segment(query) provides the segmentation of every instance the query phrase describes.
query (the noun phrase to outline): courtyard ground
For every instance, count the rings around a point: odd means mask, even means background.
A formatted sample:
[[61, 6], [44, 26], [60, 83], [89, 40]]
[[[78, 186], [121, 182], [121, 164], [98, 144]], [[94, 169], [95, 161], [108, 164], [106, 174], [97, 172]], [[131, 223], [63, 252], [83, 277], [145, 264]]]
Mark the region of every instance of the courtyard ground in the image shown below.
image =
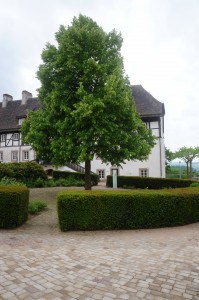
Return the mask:
[[[37, 299], [41, 300], [48, 299], [101, 299], [105, 300], [118, 299], [172, 299], [176, 300], [185, 299], [199, 300], [199, 223], [192, 224], [180, 227], [143, 230], [67, 232], [61, 233], [57, 225], [56, 202], [56, 195], [58, 191], [68, 188], [48, 188], [44, 189], [31, 189], [30, 194], [30, 199], [42, 199], [46, 201], [49, 209], [36, 216], [30, 217], [27, 223], [15, 230], [0, 230], [0, 299]], [[100, 190], [105, 187], [99, 186]]]

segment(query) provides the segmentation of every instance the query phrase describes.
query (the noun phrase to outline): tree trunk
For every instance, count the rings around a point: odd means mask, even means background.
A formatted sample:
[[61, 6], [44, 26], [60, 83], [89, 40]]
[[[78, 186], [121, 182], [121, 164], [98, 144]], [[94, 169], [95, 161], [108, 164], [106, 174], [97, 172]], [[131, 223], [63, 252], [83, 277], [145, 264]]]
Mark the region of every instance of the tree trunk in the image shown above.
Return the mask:
[[188, 161], [186, 162], [187, 168], [187, 180], [189, 177], [189, 170]]
[[85, 190], [91, 190], [91, 162], [90, 160], [86, 160], [85, 163]]
[[192, 177], [192, 161], [190, 159], [190, 171], [189, 176], [191, 180]]

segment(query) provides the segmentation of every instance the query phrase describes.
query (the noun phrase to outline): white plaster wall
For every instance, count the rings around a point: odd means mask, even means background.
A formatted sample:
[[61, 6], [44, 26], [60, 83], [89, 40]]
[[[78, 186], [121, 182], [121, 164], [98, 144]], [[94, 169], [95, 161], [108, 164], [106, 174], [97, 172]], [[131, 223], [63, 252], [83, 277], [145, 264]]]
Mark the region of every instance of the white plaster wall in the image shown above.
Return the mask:
[[[163, 170], [161, 175], [161, 169], [160, 152], [160, 148], [159, 141], [158, 141], [152, 150], [152, 151], [147, 160], [143, 161], [144, 162], [138, 161], [125, 161], [125, 164], [121, 164], [123, 165], [119, 168], [119, 175], [134, 176], [139, 176], [139, 169], [141, 168], [145, 168], [149, 170], [149, 176], [152, 177], [165, 177], [165, 173], [163, 173]], [[105, 165], [107, 164], [102, 164], [101, 160], [97, 160], [96, 158], [92, 161], [91, 165], [91, 169], [92, 171], [97, 173], [97, 171], [102, 169], [105, 170], [105, 178], [107, 175], [111, 175], [111, 168], [112, 168], [111, 164]]]
[[[163, 118], [161, 118], [161, 134], [162, 138], [159, 138], [159, 129], [156, 129], [159, 127], [158, 122], [151, 122], [150, 124], [150, 128], [151, 128], [154, 135], [158, 138], [156, 144], [153, 148], [150, 155], [149, 155], [148, 159], [142, 162], [140, 161], [125, 161], [125, 164], [121, 164], [123, 165], [119, 168], [119, 175], [134, 176], [140, 176], [139, 169], [142, 169], [140, 168], [148, 169], [150, 178], [151, 177], [160, 177], [165, 178], [165, 154], [163, 132]], [[97, 173], [99, 169], [100, 170], [105, 170], [105, 178], [107, 175], [111, 175], [111, 168], [112, 168], [111, 164], [105, 165], [107, 164], [102, 164], [101, 160], [97, 159], [95, 157], [91, 164], [91, 170]]]

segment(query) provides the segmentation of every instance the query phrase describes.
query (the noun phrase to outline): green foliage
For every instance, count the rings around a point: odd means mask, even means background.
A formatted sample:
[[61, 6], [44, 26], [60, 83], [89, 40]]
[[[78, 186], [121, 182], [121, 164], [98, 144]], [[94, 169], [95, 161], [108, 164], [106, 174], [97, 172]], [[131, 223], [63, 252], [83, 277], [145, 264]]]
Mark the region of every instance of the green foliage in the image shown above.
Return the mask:
[[38, 188], [45, 187], [45, 181], [41, 178], [37, 178], [34, 183], [33, 182], [34, 187]]
[[44, 170], [43, 170], [42, 166], [35, 162], [21, 162], [19, 163], [1, 163], [0, 166], [0, 179], [4, 177], [15, 179], [17, 181], [27, 182], [28, 181], [34, 181], [38, 178], [47, 179], [47, 177]]
[[120, 52], [122, 44], [121, 35], [114, 30], [108, 34], [91, 19], [85, 16], [80, 15], [73, 19], [72, 25], [67, 27], [61, 26], [56, 35], [57, 47], [48, 43], [42, 54], [43, 63], [39, 68], [37, 75], [42, 84], [39, 90], [39, 97], [41, 104], [41, 109], [35, 112], [31, 112], [23, 123], [21, 131], [25, 142], [32, 145], [36, 152], [38, 157], [44, 160], [50, 161], [55, 165], [64, 165], [65, 161], [77, 163], [85, 161], [86, 186], [90, 180], [90, 162], [96, 153], [105, 163], [109, 162], [115, 165], [119, 165], [126, 160], [137, 159], [142, 160], [146, 159], [155, 143], [155, 139], [151, 131], [147, 129], [136, 111], [129, 80], [124, 75], [123, 59]]
[[186, 148], [188, 147], [183, 147], [174, 153], [174, 158], [179, 158], [183, 160], [186, 163], [187, 167], [187, 178], [192, 177], [192, 163], [195, 158], [199, 157], [199, 147], [190, 148], [192, 147]]
[[199, 182], [194, 182], [192, 183], [191, 183], [190, 187], [199, 187]]
[[181, 225], [199, 221], [199, 188], [187, 189], [183, 189], [154, 191], [141, 191], [139, 190], [131, 191], [66, 191], [58, 193], [57, 202], [59, 224], [61, 231], [74, 230], [88, 230], [111, 229], [127, 229], [150, 228]]
[[26, 185], [30, 188], [35, 188], [52, 187], [57, 187], [61, 186], [65, 187], [74, 186], [84, 186], [84, 181], [82, 180], [71, 176], [71, 177], [55, 179], [51, 179], [47, 180], [46, 181], [40, 178], [39, 177], [36, 181], [32, 181], [26, 182]]
[[[120, 187], [126, 188], [130, 188], [135, 187], [133, 188], [150, 189], [155, 189], [172, 188], [189, 187], [190, 185], [193, 181], [191, 180], [170, 179], [160, 178], [145, 177], [123, 176], [117, 176], [117, 186]], [[112, 176], [108, 175], [107, 178], [107, 185], [108, 187], [112, 187]]]
[[47, 207], [47, 203], [42, 200], [38, 199], [37, 200], [33, 200], [29, 203], [28, 210], [29, 214], [35, 214], [46, 209]]
[[0, 179], [0, 186], [27, 186], [22, 182], [20, 182], [15, 179], [11, 178], [4, 177]]
[[[53, 177], [54, 179], [65, 178], [65, 179], [70, 178], [72, 179], [73, 178], [77, 180], [84, 181], [85, 179], [85, 174], [83, 173], [77, 172], [61, 171], [53, 171]], [[97, 185], [99, 181], [99, 176], [96, 174], [91, 174], [91, 181], [93, 186]]]
[[0, 228], [14, 228], [19, 226], [28, 220], [28, 216], [29, 191], [26, 187], [18, 186], [0, 186]]
[[173, 159], [174, 159], [174, 155], [172, 151], [169, 150], [169, 149], [165, 147], [165, 163], [166, 171], [170, 170], [170, 164]]

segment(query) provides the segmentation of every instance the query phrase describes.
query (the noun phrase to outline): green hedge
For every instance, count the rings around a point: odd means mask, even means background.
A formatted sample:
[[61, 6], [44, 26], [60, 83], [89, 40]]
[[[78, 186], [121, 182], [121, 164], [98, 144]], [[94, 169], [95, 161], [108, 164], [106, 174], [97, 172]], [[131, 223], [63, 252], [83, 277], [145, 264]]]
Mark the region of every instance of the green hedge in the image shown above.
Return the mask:
[[116, 191], [66, 191], [58, 193], [57, 202], [58, 215], [60, 228], [62, 231], [73, 230], [88, 230], [111, 229], [128, 229], [151, 228], [170, 226], [182, 225], [199, 221], [199, 188], [186, 188], [188, 189], [165, 190], [157, 191], [152, 190]]
[[4, 177], [11, 178], [13, 178], [19, 181], [27, 182], [28, 181], [34, 181], [38, 178], [47, 179], [47, 176], [41, 165], [35, 162], [22, 162], [18, 163], [1, 163], [0, 166], [0, 179]]
[[[162, 178], [142, 177], [127, 176], [117, 176], [117, 187], [128, 188], [154, 189], [173, 188], [178, 188], [189, 187], [190, 185], [193, 181], [191, 180], [170, 179]], [[112, 187], [112, 176], [108, 174], [107, 178], [107, 182], [106, 183], [107, 187]]]
[[19, 226], [28, 220], [28, 215], [29, 193], [29, 192], [28, 188], [24, 187], [16, 186], [18, 187], [10, 186], [12, 187], [4, 186], [6, 187], [0, 186], [0, 228], [14, 228]]
[[[62, 171], [53, 171], [53, 178], [56, 179], [72, 177], [78, 180], [85, 180], [85, 174], [83, 173], [78, 172]], [[92, 185], [94, 186], [98, 184], [99, 180], [99, 176], [96, 174], [91, 174]]]

